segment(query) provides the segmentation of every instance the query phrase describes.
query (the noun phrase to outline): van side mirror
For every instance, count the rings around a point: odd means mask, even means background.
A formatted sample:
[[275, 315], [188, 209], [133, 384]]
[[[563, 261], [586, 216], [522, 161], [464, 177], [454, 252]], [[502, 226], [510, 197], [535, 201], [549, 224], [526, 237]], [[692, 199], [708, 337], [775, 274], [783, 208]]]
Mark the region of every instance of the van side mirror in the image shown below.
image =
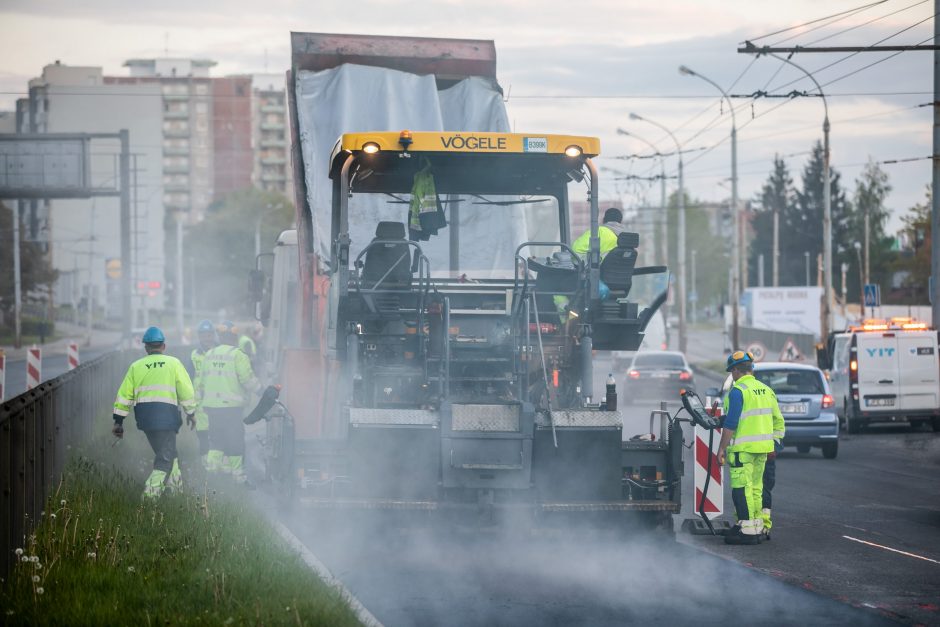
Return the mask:
[[265, 278], [264, 272], [258, 269], [249, 271], [248, 291], [250, 299], [252, 303], [257, 303], [261, 302], [264, 296]]
[[832, 357], [826, 345], [822, 343], [818, 343], [815, 347], [816, 351], [816, 356], [817, 366], [822, 370], [830, 370], [832, 366]]

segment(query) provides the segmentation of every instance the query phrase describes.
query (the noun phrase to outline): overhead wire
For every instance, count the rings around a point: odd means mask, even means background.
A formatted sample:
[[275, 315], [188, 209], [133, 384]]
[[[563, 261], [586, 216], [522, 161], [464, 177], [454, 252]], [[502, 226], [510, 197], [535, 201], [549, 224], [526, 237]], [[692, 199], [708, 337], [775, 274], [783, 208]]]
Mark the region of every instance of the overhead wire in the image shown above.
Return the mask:
[[919, 0], [918, 2], [877, 17], [862, 23], [841, 30], [810, 42], [803, 45], [807, 47], [815, 45], [822, 42], [844, 34], [871, 24], [875, 22], [895, 15], [930, 1], [928, 0]]
[[884, 3], [888, 0], [876, 0], [878, 1], [863, 5], [827, 16], [808, 21], [800, 24], [782, 29], [757, 37], [747, 40], [752, 42], [767, 38], [775, 35], [780, 34], [807, 26], [836, 17], [844, 15], [847, 17], [863, 9], [873, 7]]
[[850, 17], [853, 17], [876, 5], [867, 5], [848, 12], [827, 22], [817, 24], [817, 25], [804, 31], [796, 33], [783, 39], [770, 44], [772, 46], [777, 46], [797, 38], [827, 27]]

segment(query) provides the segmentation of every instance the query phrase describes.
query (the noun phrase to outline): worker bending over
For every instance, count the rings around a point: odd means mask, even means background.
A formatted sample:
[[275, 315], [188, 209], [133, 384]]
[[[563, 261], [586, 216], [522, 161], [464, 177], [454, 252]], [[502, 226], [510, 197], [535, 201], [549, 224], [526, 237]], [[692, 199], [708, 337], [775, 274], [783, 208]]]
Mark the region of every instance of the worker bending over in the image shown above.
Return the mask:
[[205, 356], [196, 391], [197, 399], [208, 415], [210, 447], [207, 466], [210, 472], [223, 472], [232, 475], [238, 483], [248, 483], [243, 468], [244, 444], [244, 426], [242, 419], [252, 394], [260, 391], [260, 384], [253, 371], [248, 356], [237, 347], [238, 339], [233, 322], [224, 321], [217, 328], [219, 345], [208, 351]]
[[182, 479], [177, 456], [176, 436], [182, 423], [179, 410], [182, 406], [191, 429], [195, 426], [194, 412], [196, 408], [192, 381], [182, 363], [176, 358], [165, 355], [165, 337], [162, 331], [156, 327], [149, 327], [141, 338], [148, 354], [131, 365], [118, 391], [113, 410], [114, 425], [111, 432], [118, 438], [123, 438], [123, 422], [133, 407], [137, 427], [144, 432], [154, 452], [153, 470], [146, 481], [143, 498], [158, 498], [167, 486], [176, 488], [181, 486]]
[[763, 524], [762, 507], [763, 476], [768, 453], [774, 451], [774, 415], [780, 413], [774, 392], [753, 376], [753, 357], [750, 352], [736, 351], [728, 357], [726, 370], [731, 373], [733, 380], [732, 388], [725, 400], [723, 429], [717, 457], [721, 465], [728, 461], [733, 501], [737, 523], [724, 537], [727, 544], [758, 544], [761, 540]]
[[[193, 368], [192, 377], [195, 387], [199, 387], [199, 379], [206, 353], [218, 344], [214, 324], [209, 320], [203, 320], [198, 324], [197, 334], [199, 344], [191, 353], [191, 360]], [[196, 422], [196, 433], [199, 444], [199, 453], [203, 466], [207, 468], [209, 448], [209, 423], [207, 414], [201, 404], [197, 403], [195, 418]]]

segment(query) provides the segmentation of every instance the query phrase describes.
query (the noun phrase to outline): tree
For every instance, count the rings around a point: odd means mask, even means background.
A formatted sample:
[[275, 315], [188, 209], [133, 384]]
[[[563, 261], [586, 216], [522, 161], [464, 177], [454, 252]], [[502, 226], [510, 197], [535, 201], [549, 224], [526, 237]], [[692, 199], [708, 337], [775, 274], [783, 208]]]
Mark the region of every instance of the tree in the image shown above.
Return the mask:
[[[885, 234], [885, 228], [891, 212], [885, 207], [884, 202], [891, 190], [888, 174], [875, 163], [870, 160], [857, 180], [854, 201], [855, 210], [851, 224], [852, 240], [851, 245], [857, 242], [864, 246], [865, 238], [865, 216], [868, 215], [870, 248], [869, 255], [870, 280], [887, 288], [891, 280], [891, 267], [896, 254], [892, 251], [893, 239]], [[847, 288], [850, 301], [855, 299], [856, 295], [860, 295], [859, 277], [862, 271], [858, 268], [858, 254], [848, 262], [851, 269], [848, 274]]]
[[209, 206], [205, 220], [189, 228], [184, 246], [187, 264], [193, 264], [187, 276], [194, 277], [195, 283], [192, 293], [195, 300], [189, 305], [198, 310], [226, 310], [228, 315], [243, 314], [248, 311], [247, 284], [249, 271], [255, 267], [255, 229], [260, 220], [261, 252], [270, 252], [278, 235], [293, 223], [294, 210], [289, 200], [281, 194], [252, 189], [231, 193], [220, 201]]
[[[818, 141], [813, 147], [811, 155], [802, 173], [802, 188], [796, 191], [794, 204], [781, 221], [781, 283], [785, 285], [801, 285], [805, 282], [804, 255], [808, 251], [812, 262], [823, 252], [824, 184], [823, 176], [824, 154], [822, 144]], [[852, 207], [841, 187], [841, 175], [830, 166], [830, 195], [833, 243], [831, 272], [834, 278], [841, 270], [841, 263], [850, 261], [855, 256]]]
[[902, 275], [901, 284], [902, 289], [899, 295], [904, 304], [925, 304], [929, 302], [927, 293], [931, 271], [931, 252], [932, 244], [931, 221], [931, 199], [932, 191], [928, 185], [925, 202], [914, 205], [901, 219], [904, 226], [902, 230], [906, 245], [894, 264], [893, 269]]
[[[53, 269], [38, 243], [20, 240], [21, 291], [24, 301], [28, 300], [30, 293], [41, 290], [47, 293], [57, 278], [57, 272]], [[0, 235], [4, 243], [0, 247], [0, 311], [2, 319], [12, 321], [14, 303], [14, 264], [12, 240], [13, 232], [13, 210], [0, 203]], [[22, 216], [20, 216], [20, 235], [25, 232]], [[11, 328], [12, 322], [2, 325]]]
[[[759, 270], [758, 256], [763, 253], [765, 257], [765, 268], [764, 285], [772, 285], [773, 219], [775, 211], [779, 221], [778, 243], [784, 238], [782, 227], [785, 215], [792, 210], [795, 203], [793, 181], [785, 161], [775, 154], [772, 170], [757, 199], [757, 210], [751, 226], [755, 233], [755, 237], [749, 248], [752, 253], [749, 262], [750, 276], [749, 285], [759, 285], [758, 268]], [[781, 285], [791, 285], [783, 280], [782, 262], [779, 269]]]
[[[714, 308], [727, 301], [728, 275], [730, 268], [729, 249], [713, 236], [708, 214], [700, 207], [702, 202], [685, 197], [686, 222], [686, 289], [688, 295], [695, 289], [698, 297], [697, 308], [701, 310], [706, 307]], [[676, 253], [678, 206], [678, 194], [674, 193], [670, 196], [667, 217], [668, 256], [667, 265], [672, 276], [678, 277], [678, 257]], [[691, 285], [692, 276], [691, 267], [693, 250], [696, 251], [696, 286]], [[688, 302], [688, 310], [691, 311], [692, 303]]]

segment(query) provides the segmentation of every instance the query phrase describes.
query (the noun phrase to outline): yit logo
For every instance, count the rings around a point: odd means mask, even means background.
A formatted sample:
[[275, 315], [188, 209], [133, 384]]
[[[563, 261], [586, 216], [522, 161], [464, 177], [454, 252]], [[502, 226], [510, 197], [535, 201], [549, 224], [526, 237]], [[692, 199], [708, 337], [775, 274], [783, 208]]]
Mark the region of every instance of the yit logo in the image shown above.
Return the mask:
[[212, 361], [213, 364], [216, 368], [221, 369], [225, 367], [226, 362], [222, 361]]
[[166, 362], [161, 361], [159, 362], [154, 362], [150, 364], [145, 364], [145, 365], [148, 370], [152, 368], [162, 368], [165, 364]]
[[895, 348], [867, 348], [866, 350], [870, 357], [892, 357], [895, 351]]

